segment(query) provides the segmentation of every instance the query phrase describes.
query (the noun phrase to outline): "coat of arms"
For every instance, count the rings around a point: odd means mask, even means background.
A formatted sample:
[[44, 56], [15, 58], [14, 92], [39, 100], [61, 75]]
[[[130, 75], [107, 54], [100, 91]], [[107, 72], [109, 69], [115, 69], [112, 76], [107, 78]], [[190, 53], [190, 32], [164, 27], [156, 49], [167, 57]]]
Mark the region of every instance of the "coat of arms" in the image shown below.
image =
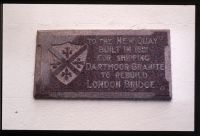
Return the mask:
[[87, 45], [82, 45], [74, 44], [70, 42], [64, 42], [66, 43], [58, 44], [53, 44], [49, 49], [49, 53], [50, 69], [54, 76], [61, 82], [66, 85], [67, 85], [75, 79], [80, 73], [83, 69], [84, 68], [87, 55]]

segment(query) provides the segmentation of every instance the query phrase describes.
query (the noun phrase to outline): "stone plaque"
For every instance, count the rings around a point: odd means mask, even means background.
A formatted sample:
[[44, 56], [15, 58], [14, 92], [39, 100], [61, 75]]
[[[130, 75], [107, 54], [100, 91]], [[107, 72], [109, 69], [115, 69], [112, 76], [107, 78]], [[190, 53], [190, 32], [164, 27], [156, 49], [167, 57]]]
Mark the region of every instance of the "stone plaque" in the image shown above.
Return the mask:
[[170, 47], [170, 35], [169, 30], [42, 30], [37, 32], [36, 57], [35, 74], [34, 97], [40, 99], [46, 98], [67, 99], [121, 99], [144, 100], [171, 100], [171, 91], [172, 87], [171, 80], [171, 70]]

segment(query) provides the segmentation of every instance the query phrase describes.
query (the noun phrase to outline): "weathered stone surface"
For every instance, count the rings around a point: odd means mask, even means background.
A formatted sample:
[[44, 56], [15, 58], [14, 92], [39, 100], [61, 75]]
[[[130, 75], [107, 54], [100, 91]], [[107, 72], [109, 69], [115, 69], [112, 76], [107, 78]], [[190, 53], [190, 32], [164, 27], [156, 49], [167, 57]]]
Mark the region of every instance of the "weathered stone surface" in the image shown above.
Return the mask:
[[61, 99], [65, 98], [70, 99], [70, 98], [77, 99], [129, 99], [136, 100], [140, 99], [145, 100], [171, 100], [171, 70], [170, 47], [170, 43], [169, 30], [58, 30], [60, 31], [52, 30], [43, 30], [37, 32], [36, 60], [35, 73], [34, 96], [36, 98], [54, 98]]

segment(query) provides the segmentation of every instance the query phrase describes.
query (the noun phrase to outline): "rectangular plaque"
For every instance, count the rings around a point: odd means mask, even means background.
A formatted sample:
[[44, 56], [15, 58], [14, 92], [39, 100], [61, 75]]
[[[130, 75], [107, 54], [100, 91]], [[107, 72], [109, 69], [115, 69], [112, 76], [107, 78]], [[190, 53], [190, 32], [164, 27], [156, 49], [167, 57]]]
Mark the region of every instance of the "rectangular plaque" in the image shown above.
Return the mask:
[[34, 97], [40, 99], [46, 98], [67, 99], [121, 99], [144, 100], [171, 100], [171, 92], [172, 88], [171, 79], [170, 36], [169, 30], [41, 30], [37, 32], [36, 57], [35, 74]]

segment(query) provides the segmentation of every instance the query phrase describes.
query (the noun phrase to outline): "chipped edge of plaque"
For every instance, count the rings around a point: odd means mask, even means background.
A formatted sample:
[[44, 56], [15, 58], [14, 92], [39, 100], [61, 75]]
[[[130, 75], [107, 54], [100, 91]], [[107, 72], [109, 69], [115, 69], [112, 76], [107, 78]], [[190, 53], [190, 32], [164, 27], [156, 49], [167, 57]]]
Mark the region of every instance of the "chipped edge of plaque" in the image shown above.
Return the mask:
[[168, 79], [169, 85], [169, 98], [170, 96], [169, 100], [173, 99], [172, 98], [172, 66], [171, 62], [172, 64], [171, 57], [171, 37], [170, 30], [166, 30], [168, 39], [168, 47], [167, 45], [168, 49], [168, 52], [170, 53], [164, 55], [168, 57], [165, 57], [168, 59], [166, 64], [167, 68], [166, 72], [168, 72], [168, 74], [165, 73], [166, 76], [167, 74], [167, 76], [169, 80]]
[[[58, 99], [56, 98], [63, 99], [75, 99], [73, 100], [80, 99], [102, 99], [111, 100], [116, 99], [121, 100], [119, 99], [126, 100], [154, 100], [159, 100], [163, 101], [172, 99], [172, 79], [171, 62], [171, 58], [170, 29], [141, 29], [135, 30], [131, 29], [123, 30], [101, 29], [95, 30], [97, 29], [91, 30], [82, 30], [75, 29], [77, 30], [38, 30], [37, 32], [36, 45], [36, 50], [35, 55], [36, 53], [35, 59], [34, 88], [33, 95], [35, 99]], [[145, 98], [139, 97], [133, 97], [132, 95], [128, 94], [128, 95], [122, 92], [117, 92], [118, 94], [120, 93], [120, 95], [114, 95], [112, 91], [110, 95], [107, 95], [110, 93], [100, 92], [92, 92], [89, 96], [88, 91], [86, 97], [85, 95], [84, 97], [85, 93], [80, 91], [78, 92], [55, 92], [51, 94], [46, 93], [43, 91], [44, 87], [42, 90], [37, 87], [42, 87], [41, 66], [41, 58], [42, 54], [41, 43], [41, 37], [52, 35], [63, 35], [69, 34], [72, 35], [102, 35], [119, 35], [145, 35], [150, 35], [155, 32], [161, 32], [159, 31], [163, 32], [163, 31], [167, 32], [168, 44], [166, 47], [169, 48], [167, 58], [166, 55], [167, 54], [165, 51], [165, 59], [168, 58], [166, 63], [164, 64], [168, 67], [165, 70], [165, 76], [167, 71], [170, 74], [167, 74], [168, 76], [169, 81], [166, 79], [169, 83], [169, 97], [168, 95], [162, 96], [157, 96], [153, 93]], [[150, 32], [147, 34], [148, 30]], [[71, 94], [70, 96], [68, 95]], [[123, 97], [126, 96], [128, 97]]]

